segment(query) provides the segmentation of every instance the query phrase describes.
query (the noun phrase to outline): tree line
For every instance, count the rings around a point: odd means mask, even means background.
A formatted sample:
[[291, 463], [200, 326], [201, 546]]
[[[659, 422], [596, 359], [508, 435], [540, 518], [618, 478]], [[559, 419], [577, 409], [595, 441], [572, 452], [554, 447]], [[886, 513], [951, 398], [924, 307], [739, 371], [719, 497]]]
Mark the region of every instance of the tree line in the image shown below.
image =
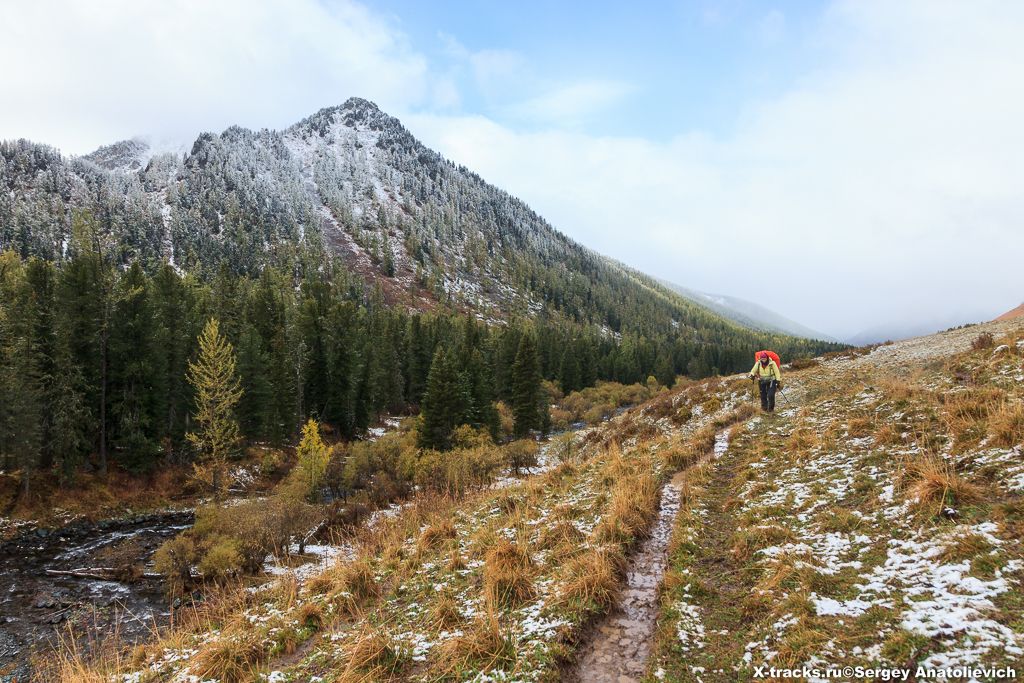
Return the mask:
[[[540, 389], [546, 379], [566, 393], [609, 379], [629, 384], [652, 376], [669, 386], [679, 373], [695, 377], [746, 369], [750, 356], [750, 334], [738, 332], [714, 345], [689, 338], [684, 328], [675, 336], [650, 337], [625, 331], [619, 335], [543, 312], [531, 319], [488, 325], [471, 315], [440, 307], [434, 312], [411, 311], [385, 303], [383, 295], [334, 261], [293, 261], [289, 268], [267, 266], [254, 276], [224, 268], [186, 273], [167, 261], [156, 266], [116, 259], [90, 215], [78, 213], [66, 258], [56, 262], [9, 252], [0, 253], [0, 463], [6, 471], [55, 471], [67, 483], [84, 467], [104, 475], [112, 465], [136, 472], [193, 459], [196, 449], [187, 438], [196, 415], [196, 389], [188, 374], [204, 326], [213, 318], [232, 347], [240, 383], [236, 411], [241, 438], [250, 443], [293, 443], [305, 421], [314, 417], [338, 438], [355, 439], [384, 414], [422, 411], [421, 445], [440, 450], [449, 447], [452, 431], [462, 423], [497, 431], [499, 401], [514, 413], [515, 436], [545, 427], [550, 393]], [[782, 354], [813, 351], [815, 343], [778, 337]]]

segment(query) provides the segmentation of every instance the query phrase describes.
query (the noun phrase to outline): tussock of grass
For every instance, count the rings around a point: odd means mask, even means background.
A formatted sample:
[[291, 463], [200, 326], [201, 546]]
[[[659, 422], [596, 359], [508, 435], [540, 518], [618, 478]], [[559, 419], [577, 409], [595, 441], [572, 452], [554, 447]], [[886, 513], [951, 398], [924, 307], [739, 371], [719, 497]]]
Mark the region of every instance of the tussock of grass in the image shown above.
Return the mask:
[[498, 607], [510, 607], [521, 603], [534, 595], [534, 589], [532, 581], [533, 562], [528, 552], [522, 546], [501, 538], [486, 554], [483, 575], [485, 596], [489, 604]]
[[598, 546], [570, 560], [565, 567], [565, 579], [558, 597], [559, 602], [580, 608], [586, 611], [602, 612], [612, 605], [627, 563], [624, 555], [620, 549], [610, 546]]
[[464, 617], [459, 608], [459, 602], [449, 589], [440, 593], [431, 608], [430, 615], [433, 626], [439, 629], [448, 630], [460, 624], [464, 621]]
[[448, 570], [452, 572], [462, 570], [466, 568], [466, 562], [458, 548], [452, 550], [446, 566]]
[[890, 423], [884, 423], [874, 432], [874, 440], [876, 445], [881, 446], [889, 446], [901, 443], [903, 439], [899, 430]]
[[818, 434], [809, 428], [803, 428], [794, 430], [786, 442], [786, 449], [800, 453], [808, 451], [819, 443], [820, 438]]
[[490, 612], [477, 618], [459, 635], [442, 643], [437, 647], [431, 669], [436, 676], [445, 679], [462, 679], [466, 672], [486, 672], [497, 668], [508, 670], [514, 665], [516, 656], [515, 643], [501, 632], [499, 618], [496, 613]]
[[936, 515], [942, 512], [943, 508], [973, 503], [982, 499], [983, 493], [981, 488], [958, 475], [949, 464], [936, 457], [929, 456], [917, 460], [908, 467], [906, 475], [908, 482], [906, 489], [906, 494], [920, 510]]
[[557, 551], [553, 557], [557, 561], [563, 560], [566, 554], [571, 554], [578, 551], [586, 538], [586, 535], [570, 522], [563, 520], [559, 520], [544, 528], [541, 532], [537, 545], [538, 549]]
[[306, 602], [300, 606], [297, 615], [299, 623], [305, 627], [315, 631], [321, 630], [325, 624], [326, 620], [321, 604], [313, 602]]
[[458, 535], [454, 524], [451, 519], [444, 519], [428, 526], [421, 534], [417, 544], [421, 552], [440, 547], [447, 540], [453, 539]]
[[224, 633], [201, 650], [191, 661], [191, 671], [202, 679], [213, 679], [228, 683], [239, 683], [255, 678], [255, 673], [267, 653], [259, 637], [251, 631], [241, 630], [233, 633]]
[[871, 417], [865, 416], [851, 418], [847, 426], [847, 430], [850, 437], [859, 438], [872, 435], [875, 431], [875, 426], [874, 421]]
[[348, 664], [337, 680], [345, 683], [359, 681], [390, 681], [398, 677], [410, 662], [408, 654], [397, 647], [386, 634], [376, 629], [366, 628], [358, 635], [346, 649], [348, 657]]
[[1005, 402], [992, 415], [989, 422], [993, 445], [1005, 447], [1012, 447], [1024, 443], [1024, 403], [1015, 403]]
[[657, 481], [653, 474], [646, 473], [621, 478], [615, 488], [607, 513], [595, 531], [595, 540], [599, 543], [609, 543], [627, 546], [646, 533], [657, 511], [656, 506], [658, 495]]

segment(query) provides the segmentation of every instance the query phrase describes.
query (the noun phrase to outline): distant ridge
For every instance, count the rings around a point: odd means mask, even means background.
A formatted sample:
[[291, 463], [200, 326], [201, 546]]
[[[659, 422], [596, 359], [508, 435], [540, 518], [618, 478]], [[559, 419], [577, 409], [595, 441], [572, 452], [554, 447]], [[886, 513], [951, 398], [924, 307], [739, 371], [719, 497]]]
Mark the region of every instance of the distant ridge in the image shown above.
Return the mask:
[[1000, 321], [1013, 319], [1024, 316], [1024, 302], [1022, 304], [1006, 312], [995, 318], [995, 321]]
[[743, 326], [753, 330], [780, 333], [810, 339], [829, 341], [837, 341], [835, 338], [805, 326], [759, 304], [741, 298], [707, 293], [692, 289], [664, 280], [659, 280], [663, 285], [687, 299]]

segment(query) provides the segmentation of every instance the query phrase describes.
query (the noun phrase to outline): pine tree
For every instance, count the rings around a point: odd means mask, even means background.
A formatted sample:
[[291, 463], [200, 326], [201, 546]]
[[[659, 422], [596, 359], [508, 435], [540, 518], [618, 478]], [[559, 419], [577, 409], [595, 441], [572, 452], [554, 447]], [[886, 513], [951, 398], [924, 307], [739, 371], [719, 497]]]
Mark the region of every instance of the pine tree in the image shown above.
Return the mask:
[[405, 357], [407, 382], [406, 393], [408, 400], [415, 405], [421, 401], [425, 388], [430, 365], [430, 352], [420, 315], [412, 315], [406, 333], [404, 359]]
[[527, 435], [531, 429], [541, 428], [541, 376], [535, 341], [532, 334], [527, 333], [522, 336], [511, 374], [512, 392], [512, 409], [515, 419], [515, 435], [521, 437]]
[[237, 345], [237, 366], [243, 392], [238, 405], [237, 414], [242, 431], [252, 439], [264, 441], [269, 440], [274, 430], [272, 426], [274, 417], [272, 409], [273, 389], [267, 371], [268, 364], [267, 355], [263, 350], [261, 338], [251, 324], [244, 323], [240, 332]]
[[215, 494], [219, 496], [222, 492], [222, 480], [228, 459], [236, 453], [240, 439], [240, 432], [235, 413], [235, 408], [243, 394], [236, 370], [236, 361], [233, 347], [220, 333], [218, 319], [210, 318], [199, 337], [199, 354], [197, 360], [189, 363], [188, 378], [195, 391], [196, 410], [194, 416], [199, 428], [196, 432], [189, 432], [186, 437], [199, 453], [201, 466], [197, 466], [197, 473], [205, 479], [204, 471], [209, 473], [209, 479]]

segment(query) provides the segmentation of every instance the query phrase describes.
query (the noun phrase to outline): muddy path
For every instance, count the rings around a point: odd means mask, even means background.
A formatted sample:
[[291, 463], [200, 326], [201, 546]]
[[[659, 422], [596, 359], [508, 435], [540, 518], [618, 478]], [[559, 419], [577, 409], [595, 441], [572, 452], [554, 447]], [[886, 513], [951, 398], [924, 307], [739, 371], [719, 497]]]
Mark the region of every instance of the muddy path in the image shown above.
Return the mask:
[[679, 509], [680, 490], [674, 482], [663, 486], [658, 518], [650, 536], [646, 539], [630, 562], [625, 586], [614, 608], [595, 628], [593, 638], [581, 649], [578, 662], [569, 679], [581, 683], [622, 683], [640, 680], [650, 653], [657, 615], [658, 601], [657, 590], [665, 571], [667, 560], [667, 549], [673, 522]]
[[[640, 681], [643, 677], [652, 650], [659, 609], [659, 587], [666, 571], [668, 560], [668, 549], [674, 524], [680, 509], [683, 480], [680, 472], [662, 488], [658, 514], [650, 534], [630, 560], [625, 584], [614, 607], [595, 627], [589, 640], [581, 646], [576, 664], [567, 675], [567, 680], [577, 683], [626, 683]], [[717, 435], [712, 457], [718, 457], [728, 449], [728, 434], [724, 431]]]
[[80, 633], [117, 631], [122, 639], [132, 643], [148, 636], [155, 625], [165, 624], [170, 615], [170, 607], [163, 593], [160, 579], [152, 574], [151, 557], [162, 541], [193, 524], [192, 511], [173, 511], [119, 520], [76, 523], [54, 531], [30, 530], [0, 546], [0, 681], [27, 680], [29, 661], [34, 654], [45, 652], [70, 626]]

